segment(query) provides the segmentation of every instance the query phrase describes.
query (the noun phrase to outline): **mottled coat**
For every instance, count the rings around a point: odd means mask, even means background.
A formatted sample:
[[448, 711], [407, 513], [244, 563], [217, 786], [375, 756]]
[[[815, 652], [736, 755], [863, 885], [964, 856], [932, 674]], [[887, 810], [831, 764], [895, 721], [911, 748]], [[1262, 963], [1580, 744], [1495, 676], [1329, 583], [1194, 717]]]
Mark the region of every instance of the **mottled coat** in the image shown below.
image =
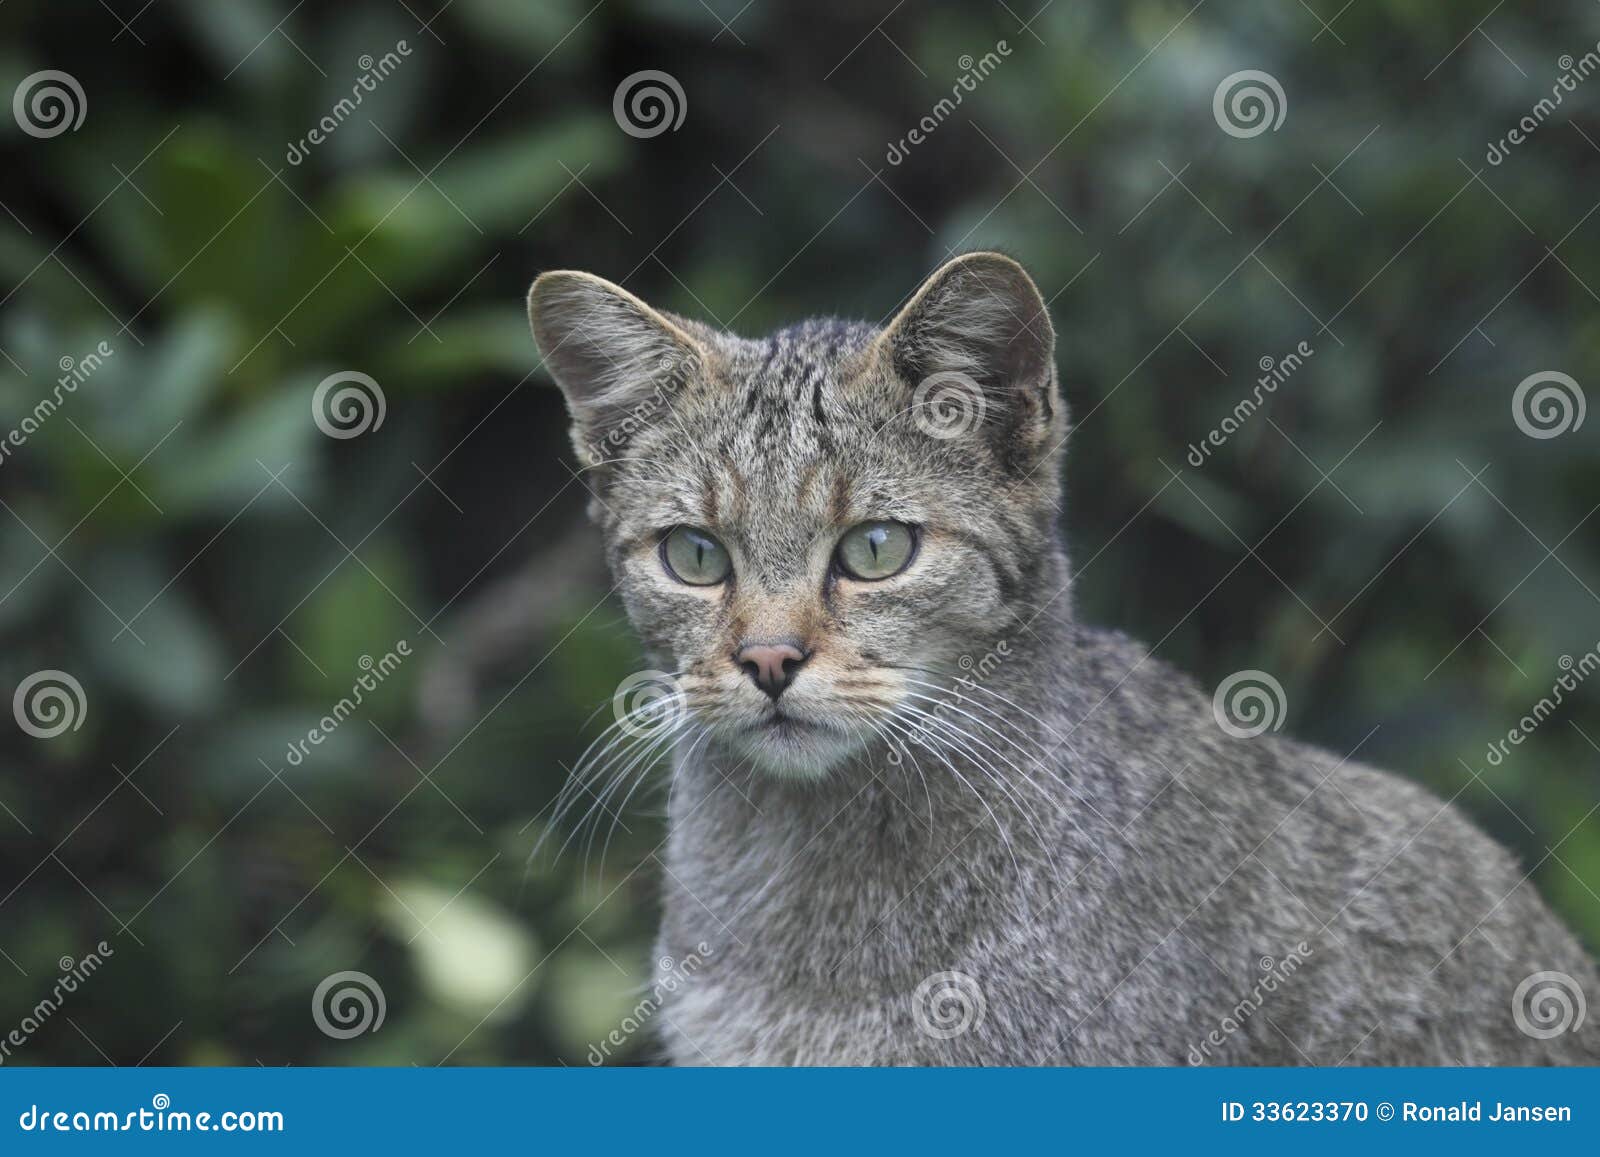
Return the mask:
[[[1600, 1031], [1591, 1024], [1546, 1036], [1568, 998], [1600, 995], [1594, 966], [1535, 893], [1521, 866], [1453, 809], [1407, 781], [1270, 733], [1241, 739], [1220, 727], [1210, 697], [1132, 640], [1076, 623], [1059, 520], [1059, 460], [1066, 434], [1048, 312], [1028, 274], [1004, 256], [974, 253], [949, 262], [883, 327], [818, 319], [751, 341], [654, 310], [623, 289], [584, 273], [545, 273], [529, 296], [534, 334], [574, 413], [573, 433], [626, 608], [655, 662], [673, 673], [685, 721], [675, 732], [660, 955], [706, 959], [660, 1013], [664, 1049], [686, 1064], [1525, 1064], [1600, 1061]], [[867, 518], [917, 527], [918, 553], [903, 572], [881, 582], [854, 582], [832, 563], [839, 535]], [[731, 578], [708, 588], [677, 583], [660, 563], [661, 536], [681, 524], [714, 534], [734, 559]], [[756, 688], [735, 657], [749, 640], [794, 640], [810, 655], [778, 702]]]

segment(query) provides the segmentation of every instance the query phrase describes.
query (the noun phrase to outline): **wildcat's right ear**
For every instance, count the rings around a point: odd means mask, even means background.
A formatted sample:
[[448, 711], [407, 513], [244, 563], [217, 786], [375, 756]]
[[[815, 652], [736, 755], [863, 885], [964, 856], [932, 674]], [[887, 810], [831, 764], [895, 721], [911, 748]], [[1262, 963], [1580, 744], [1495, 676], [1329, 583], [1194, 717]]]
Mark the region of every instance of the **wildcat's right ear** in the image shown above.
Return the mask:
[[608, 459], [626, 442], [627, 424], [636, 411], [666, 401], [666, 392], [680, 387], [704, 366], [704, 350], [685, 330], [628, 291], [591, 273], [553, 270], [537, 277], [527, 299], [532, 332], [548, 369], [565, 396], [573, 417], [572, 442], [586, 466]]
[[1046, 303], [1032, 279], [1017, 261], [998, 253], [976, 252], [954, 257], [929, 276], [875, 341], [901, 383], [914, 391], [913, 409], [926, 417], [925, 427], [946, 438], [978, 426], [1004, 463], [1026, 474], [1063, 439], [1064, 419], [1054, 363], [1055, 338]]

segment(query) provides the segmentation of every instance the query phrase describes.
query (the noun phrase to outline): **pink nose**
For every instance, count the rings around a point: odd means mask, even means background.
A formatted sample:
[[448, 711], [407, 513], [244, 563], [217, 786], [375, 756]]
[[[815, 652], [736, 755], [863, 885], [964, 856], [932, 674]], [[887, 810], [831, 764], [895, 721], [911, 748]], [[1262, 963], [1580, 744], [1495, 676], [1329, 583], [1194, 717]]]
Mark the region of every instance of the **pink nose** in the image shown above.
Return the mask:
[[797, 646], [789, 643], [761, 643], [743, 646], [735, 655], [735, 661], [751, 678], [762, 691], [775, 701], [793, 679], [795, 674], [809, 656]]

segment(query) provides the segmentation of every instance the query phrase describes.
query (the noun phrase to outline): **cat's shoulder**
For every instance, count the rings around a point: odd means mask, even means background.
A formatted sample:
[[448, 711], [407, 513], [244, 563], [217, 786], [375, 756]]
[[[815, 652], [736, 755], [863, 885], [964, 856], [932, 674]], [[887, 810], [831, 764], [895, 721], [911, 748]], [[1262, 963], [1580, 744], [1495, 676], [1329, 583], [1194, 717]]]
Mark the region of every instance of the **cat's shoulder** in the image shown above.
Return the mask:
[[1198, 682], [1178, 666], [1156, 655], [1150, 645], [1117, 629], [1075, 624], [1070, 631], [1071, 649], [1068, 677], [1080, 692], [1090, 696], [1099, 709], [1139, 716], [1169, 716], [1175, 709], [1186, 715], [1203, 710], [1207, 699]]

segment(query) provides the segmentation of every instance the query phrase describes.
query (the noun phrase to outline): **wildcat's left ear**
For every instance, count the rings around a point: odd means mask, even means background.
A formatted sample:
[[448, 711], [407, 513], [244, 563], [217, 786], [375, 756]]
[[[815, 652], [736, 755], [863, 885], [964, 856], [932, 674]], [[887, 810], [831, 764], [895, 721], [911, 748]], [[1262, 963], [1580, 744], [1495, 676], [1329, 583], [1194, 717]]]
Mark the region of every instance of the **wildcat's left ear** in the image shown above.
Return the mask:
[[1008, 464], [1030, 468], [1049, 447], [1059, 407], [1054, 359], [1054, 332], [1044, 300], [1030, 276], [1017, 261], [996, 252], [978, 252], [953, 258], [928, 277], [879, 337], [876, 344], [902, 382], [923, 393], [916, 401], [938, 405], [941, 396], [958, 401], [960, 391], [977, 392], [984, 430]]
[[705, 353], [698, 342], [673, 320], [621, 287], [587, 272], [551, 271], [537, 277], [528, 296], [528, 312], [533, 334], [549, 371], [565, 396], [573, 418], [572, 436], [575, 449], [587, 464], [611, 458], [625, 442], [632, 416], [640, 406], [655, 408], [705, 368]]

